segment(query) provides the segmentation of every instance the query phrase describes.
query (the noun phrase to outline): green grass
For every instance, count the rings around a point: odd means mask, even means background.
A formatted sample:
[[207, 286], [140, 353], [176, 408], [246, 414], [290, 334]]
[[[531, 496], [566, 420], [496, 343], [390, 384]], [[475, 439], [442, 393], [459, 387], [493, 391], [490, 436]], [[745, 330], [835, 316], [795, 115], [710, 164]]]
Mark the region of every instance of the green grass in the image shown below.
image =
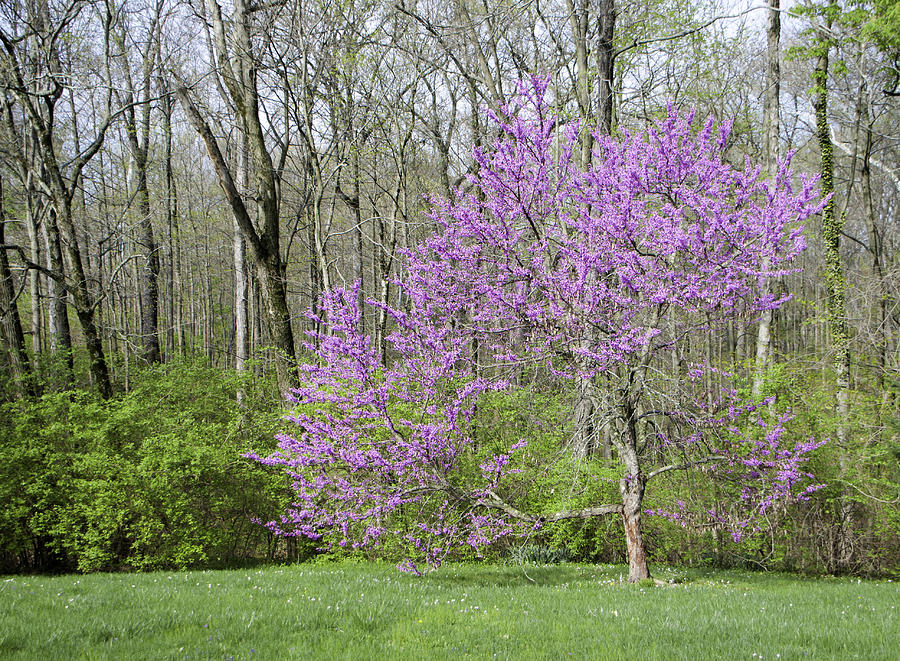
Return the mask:
[[448, 566], [419, 579], [386, 565], [344, 564], [273, 567], [256, 570], [3, 577], [0, 581], [0, 658], [5, 659], [428, 659], [432, 658], [523, 659], [772, 659], [895, 659], [900, 648], [900, 591], [897, 583], [848, 580], [808, 580], [782, 575], [657, 568], [657, 578], [677, 582], [656, 588], [622, 584], [623, 567], [571, 565], [532, 567], [474, 565]]

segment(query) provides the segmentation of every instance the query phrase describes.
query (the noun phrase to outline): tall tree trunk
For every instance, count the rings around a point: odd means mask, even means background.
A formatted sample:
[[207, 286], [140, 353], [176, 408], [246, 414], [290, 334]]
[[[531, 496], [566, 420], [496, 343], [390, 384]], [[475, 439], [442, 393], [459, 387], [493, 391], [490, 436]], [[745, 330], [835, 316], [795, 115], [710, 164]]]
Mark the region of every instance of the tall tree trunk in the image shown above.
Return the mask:
[[[234, 322], [235, 326], [235, 370], [243, 371], [250, 354], [249, 311], [249, 274], [247, 266], [246, 241], [236, 220], [234, 222], [233, 253], [235, 276]], [[249, 187], [249, 166], [246, 139], [242, 138], [239, 145], [238, 164], [240, 185], [245, 192]], [[242, 400], [242, 393], [238, 392], [238, 400]]]
[[[357, 306], [360, 312], [359, 333], [364, 336], [366, 327], [365, 318], [364, 255], [364, 242], [362, 213], [361, 209], [360, 182], [361, 175], [360, 168], [360, 153], [361, 145], [354, 140], [353, 153], [353, 192], [352, 199], [356, 201], [353, 205], [353, 219], [355, 226], [354, 237], [355, 241], [354, 278], [358, 283]], [[361, 138], [359, 143], [364, 142], [365, 138]]]
[[152, 225], [149, 192], [147, 184], [146, 161], [144, 160], [138, 167], [137, 189], [139, 204], [139, 245], [144, 254], [140, 271], [141, 288], [140, 307], [140, 320], [144, 359], [151, 364], [160, 362], [161, 358], [158, 324], [159, 312], [159, 289], [160, 259]]
[[589, 0], [575, 0], [577, 5], [573, 4], [573, 0], [567, 0], [566, 7], [571, 27], [575, 49], [576, 76], [575, 87], [576, 97], [580, 116], [582, 120], [581, 133], [581, 168], [587, 168], [591, 160], [591, 151], [593, 140], [591, 132], [592, 125], [590, 103], [590, 88], [587, 35], [589, 19]]
[[614, 45], [615, 23], [617, 12], [615, 6], [615, 0], [600, 0], [598, 8], [597, 61], [598, 74], [597, 97], [597, 109], [600, 131], [607, 135], [612, 133], [614, 118], [614, 101], [613, 90], [615, 55]]
[[[588, 2], [580, 2], [577, 17], [574, 11], [571, 18], [573, 34], [576, 39], [576, 60], [578, 67], [577, 95], [584, 131], [581, 137], [581, 166], [585, 171], [591, 166], [593, 137], [589, 128], [609, 136], [613, 123], [613, 99], [614, 45], [616, 12], [614, 0], [600, 0], [598, 7], [597, 64], [597, 119], [590, 114], [590, 95], [587, 66], [587, 44]], [[577, 388], [574, 415], [574, 434], [571, 445], [576, 456], [587, 456], [603, 444], [598, 442], [599, 430], [596, 423], [598, 395], [597, 379], [579, 378], [576, 383]], [[588, 342], [593, 343], [595, 338], [589, 338]]]
[[[31, 367], [25, 343], [25, 339], [17, 303], [17, 292], [9, 264], [7, 254], [5, 249], [0, 248], [0, 318], [2, 322], [3, 336], [7, 345], [12, 375], [20, 390], [27, 395], [34, 395], [34, 385], [31, 376]], [[5, 227], [6, 221], [3, 200], [2, 180], [0, 180], [0, 245], [5, 244]]]
[[[768, 174], [773, 180], [777, 175], [779, 152], [780, 35], [780, 21], [779, 0], [768, 0], [767, 37], [767, 72], [764, 96], [764, 128], [765, 168]], [[761, 313], [758, 326], [754, 372], [751, 389], [752, 397], [757, 398], [761, 396], [765, 372], [770, 362], [771, 354], [771, 327], [773, 315], [771, 310], [766, 310]], [[765, 282], [763, 294], [769, 293], [770, 284]]]
[[132, 75], [131, 64], [127, 55], [129, 50], [124, 25], [116, 36], [118, 42], [124, 75], [126, 104], [124, 110], [125, 126], [135, 174], [135, 191], [138, 203], [138, 244], [143, 254], [142, 264], [139, 276], [139, 301], [140, 331], [144, 359], [151, 364], [158, 363], [161, 358], [159, 338], [159, 289], [160, 259], [152, 222], [150, 197], [147, 174], [150, 127], [151, 64], [155, 58], [154, 48], [158, 13], [151, 20], [144, 52], [142, 52], [140, 89], [136, 89]]
[[626, 473], [620, 481], [620, 490], [623, 507], [623, 521], [629, 570], [629, 582], [636, 582], [650, 577], [649, 568], [642, 533], [642, 524], [641, 519], [646, 478], [642, 472], [638, 455], [638, 442], [636, 412], [629, 395], [625, 395], [623, 410], [623, 420], [625, 432], [620, 448], [621, 458], [625, 466]]
[[[829, 72], [829, 48], [827, 37], [823, 37], [813, 76], [815, 98], [814, 103], [817, 136], [821, 155], [821, 188], [823, 195], [831, 196], [824, 209], [822, 218], [825, 255], [825, 281], [827, 296], [828, 325], [831, 339], [831, 347], [836, 375], [836, 410], [838, 419], [836, 433], [838, 449], [840, 477], [842, 481], [847, 478], [849, 469], [848, 453], [850, 436], [850, 346], [845, 304], [846, 280], [840, 253], [840, 239], [844, 219], [835, 214], [833, 148], [828, 120], [827, 87]], [[850, 560], [851, 503], [845, 495], [839, 500], [840, 534], [837, 562], [839, 567], [846, 567]], [[826, 30], [832, 25], [827, 21]]]
[[67, 265], [73, 281], [73, 285], [70, 291], [75, 304], [76, 313], [80, 323], [90, 362], [90, 375], [102, 398], [109, 398], [112, 394], [112, 389], [101, 339], [94, 321], [95, 306], [93, 296], [90, 291], [81, 258], [81, 254], [75, 231], [68, 194], [57, 187], [54, 203], [57, 209], [62, 239], [66, 249]]
[[[94, 322], [95, 307], [84, 266], [72, 209], [72, 201], [78, 187], [83, 169], [99, 150], [112, 119], [110, 94], [106, 99], [107, 116], [98, 128], [96, 137], [88, 147], [73, 159], [61, 158], [58, 153], [59, 136], [54, 122], [54, 110], [64, 88], [58, 81], [65, 79], [58, 54], [58, 40], [64, 36], [62, 32], [50, 27], [47, 4], [41, 3], [35, 10], [34, 35], [41, 37], [41, 47], [45, 50], [49, 60], [47, 69], [58, 83], [51, 94], [34, 95], [26, 79], [26, 74], [21, 63], [20, 42], [2, 36], [3, 49], [6, 53], [5, 72], [11, 82], [10, 89], [23, 109], [35, 139], [35, 148], [42, 166], [41, 174], [47, 185], [56, 215], [60, 241], [66, 261], [66, 284], [75, 306], [89, 354], [91, 376], [102, 397], [111, 397], [112, 390], [101, 341]], [[105, 22], [105, 43], [108, 47], [110, 18], [108, 13]], [[63, 273], [57, 271], [57, 281], [63, 281]]]
[[177, 259], [175, 220], [177, 216], [177, 202], [172, 163], [172, 126], [171, 121], [173, 109], [172, 98], [165, 77], [161, 77], [159, 81], [163, 119], [166, 221], [168, 243], [167, 288], [168, 297], [167, 304], [166, 346], [169, 357], [175, 352], [178, 323], [175, 304], [176, 298], [175, 278]]
[[[34, 370], [39, 371], [40, 356], [44, 350], [43, 327], [43, 315], [41, 305], [42, 298], [41, 275], [35, 269], [29, 272], [29, 284], [31, 316], [32, 353], [35, 364]], [[29, 188], [25, 193], [25, 212], [29, 238], [30, 260], [38, 265], [41, 261], [41, 257], [38, 221], [36, 215], [34, 192]]]
[[352, 254], [353, 280], [359, 283], [356, 304], [361, 313], [358, 330], [361, 334], [365, 334], [365, 313], [364, 304], [365, 298], [364, 275], [364, 240], [360, 190], [360, 151], [366, 140], [366, 135], [356, 133], [353, 117], [354, 100], [352, 90], [348, 84], [344, 97], [344, 104], [342, 108], [335, 107], [332, 112], [335, 118], [345, 115], [347, 123], [345, 127], [338, 126], [336, 121], [333, 127], [334, 140], [338, 143], [340, 132], [344, 133], [346, 145], [350, 152], [351, 176], [351, 193], [346, 191], [340, 177], [343, 172], [342, 168], [336, 179], [336, 191], [341, 200], [349, 207], [352, 215], [354, 248]]
[[[61, 281], [52, 277], [49, 282], [49, 305], [50, 347], [53, 354], [60, 359], [63, 372], [60, 376], [63, 388], [68, 388], [73, 382], [73, 361], [71, 331], [68, 317], [67, 292]], [[42, 229], [48, 268], [61, 277], [65, 276], [66, 270], [63, 263], [56, 208], [51, 205], [47, 210]]]
[[862, 115], [866, 123], [862, 165], [860, 170], [863, 204], [868, 233], [869, 245], [872, 258], [872, 274], [875, 280], [875, 288], [878, 314], [875, 347], [875, 358], [877, 369], [876, 377], [878, 390], [887, 397], [888, 389], [885, 382], [887, 371], [890, 316], [888, 312], [888, 294], [885, 288], [885, 279], [882, 265], [883, 251], [881, 235], [877, 223], [871, 181], [871, 167], [870, 162], [873, 143], [872, 136], [873, 130], [868, 101], [861, 95], [863, 102]]
[[[310, 292], [310, 309], [316, 310], [323, 292], [322, 280], [320, 272], [317, 248], [318, 242], [316, 236], [319, 230], [318, 225], [318, 213], [310, 207], [306, 211], [308, 255], [308, 273]], [[313, 343], [317, 348], [319, 344], [318, 334], [321, 330], [319, 322], [310, 319], [309, 331], [314, 334]]]
[[[261, 234], [257, 232], [249, 215], [243, 198], [234, 181], [227, 163], [209, 126], [200, 114], [190, 97], [186, 88], [182, 87], [175, 92], [192, 125], [202, 138], [215, 168], [221, 186], [231, 205], [235, 220], [246, 240], [256, 267], [272, 344], [277, 353], [276, 366], [279, 388], [286, 391], [297, 384], [295, 351], [284, 277], [284, 267], [279, 250], [278, 231], [278, 207], [274, 182], [269, 187], [267, 183], [272, 179], [271, 163], [262, 143], [261, 126], [256, 126], [257, 140], [249, 140], [258, 195], [257, 211], [261, 224], [267, 229]], [[267, 174], [259, 175], [259, 169], [269, 169]]]

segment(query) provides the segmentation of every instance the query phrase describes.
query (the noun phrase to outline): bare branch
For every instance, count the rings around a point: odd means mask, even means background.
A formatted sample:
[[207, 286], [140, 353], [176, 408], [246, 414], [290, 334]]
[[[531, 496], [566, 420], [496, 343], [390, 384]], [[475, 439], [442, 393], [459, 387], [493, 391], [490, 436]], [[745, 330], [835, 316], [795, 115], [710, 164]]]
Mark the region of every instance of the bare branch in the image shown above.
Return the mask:
[[701, 465], [718, 462], [724, 459], [724, 457], [712, 455], [693, 461], [677, 464], [671, 464], [657, 469], [648, 474], [646, 480], [648, 481], [661, 474], [675, 470], [686, 470]]

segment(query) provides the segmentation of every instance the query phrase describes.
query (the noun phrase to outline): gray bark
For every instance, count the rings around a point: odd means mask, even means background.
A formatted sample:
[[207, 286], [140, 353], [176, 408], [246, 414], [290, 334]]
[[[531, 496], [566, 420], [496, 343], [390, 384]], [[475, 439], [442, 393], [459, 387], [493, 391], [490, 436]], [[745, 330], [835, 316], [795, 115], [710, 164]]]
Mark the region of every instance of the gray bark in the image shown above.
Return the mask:
[[[779, 153], [780, 37], [780, 21], [779, 0], [768, 0], [767, 25], [767, 71], [764, 98], [764, 133], [765, 169], [774, 180], [777, 172]], [[754, 372], [751, 389], [752, 396], [757, 398], [761, 395], [765, 371], [771, 360], [771, 338], [772, 310], [762, 311], [758, 326]], [[767, 282], [762, 293], [768, 293], [770, 288]]]
[[[246, 254], [246, 241], [235, 218], [234, 224], [233, 247], [233, 253], [235, 277], [234, 309], [235, 337], [235, 370], [242, 371], [246, 369], [245, 365], [250, 355], [249, 312], [249, 275]], [[243, 190], [247, 190], [249, 186], [249, 167], [246, 140], [242, 138], [239, 148], [238, 158], [239, 178]]]
[[615, 6], [615, 0], [600, 0], [598, 10], [597, 61], [598, 74], [597, 99], [597, 109], [600, 132], [607, 135], [612, 133], [614, 120], [614, 101], [613, 90], [615, 55], [614, 46], [615, 24], [617, 13]]

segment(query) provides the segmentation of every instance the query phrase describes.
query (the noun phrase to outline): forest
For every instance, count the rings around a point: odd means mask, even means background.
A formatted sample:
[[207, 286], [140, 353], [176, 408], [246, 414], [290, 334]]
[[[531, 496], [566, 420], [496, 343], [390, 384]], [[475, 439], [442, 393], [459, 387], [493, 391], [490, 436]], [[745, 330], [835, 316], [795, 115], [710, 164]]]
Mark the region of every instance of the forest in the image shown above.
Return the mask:
[[900, 127], [900, 3], [895, 0], [498, 0], [2, 0], [0, 20], [0, 555], [0, 572], [207, 567], [322, 556], [388, 559], [414, 572], [447, 559], [511, 558], [629, 562], [633, 581], [649, 577], [648, 562], [879, 576], [900, 572]]

